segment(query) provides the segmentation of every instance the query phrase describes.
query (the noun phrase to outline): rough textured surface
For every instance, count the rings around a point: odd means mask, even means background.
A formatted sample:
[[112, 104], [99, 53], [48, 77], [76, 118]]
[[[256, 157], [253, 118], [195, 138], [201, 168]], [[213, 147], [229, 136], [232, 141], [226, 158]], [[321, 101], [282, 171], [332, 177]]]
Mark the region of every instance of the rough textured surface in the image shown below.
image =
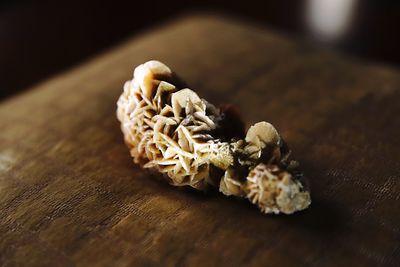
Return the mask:
[[[206, 17], [194, 17], [184, 19], [134, 39], [82, 66], [40, 85], [26, 93], [4, 102], [0, 106], [0, 266], [150, 266], [159, 264], [185, 266], [245, 265], [250, 266], [398, 266], [400, 261], [399, 165], [400, 151], [400, 104], [400, 75], [398, 71], [378, 66], [357, 63], [335, 55], [294, 43], [269, 32], [238, 23]], [[206, 98], [215, 103], [221, 99], [239, 106], [246, 122], [271, 121], [291, 145], [312, 183], [313, 205], [305, 211], [291, 216], [265, 216], [249, 203], [224, 197], [218, 194], [206, 195], [176, 189], [156, 179], [149, 179], [148, 174], [133, 166], [124, 146], [114, 111], [122, 83], [135, 66], [153, 57], [167, 62]], [[205, 78], [203, 73], [215, 73]]]
[[[197, 93], [183, 84], [168, 66], [158, 60], [151, 60], [136, 67], [132, 79], [125, 82], [122, 93], [117, 102], [117, 117], [120, 122], [125, 142], [135, 163], [158, 173], [173, 186], [189, 186], [204, 192], [212, 186], [226, 195], [247, 198], [265, 213], [281, 213], [290, 214], [307, 208], [311, 202], [304, 176], [298, 168], [299, 163], [289, 158], [291, 152], [272, 124], [263, 121], [252, 125], [245, 134], [244, 125], [239, 116], [233, 112], [233, 107], [226, 109], [224, 105], [220, 108], [199, 97]], [[231, 131], [233, 125], [241, 125], [236, 134]]]

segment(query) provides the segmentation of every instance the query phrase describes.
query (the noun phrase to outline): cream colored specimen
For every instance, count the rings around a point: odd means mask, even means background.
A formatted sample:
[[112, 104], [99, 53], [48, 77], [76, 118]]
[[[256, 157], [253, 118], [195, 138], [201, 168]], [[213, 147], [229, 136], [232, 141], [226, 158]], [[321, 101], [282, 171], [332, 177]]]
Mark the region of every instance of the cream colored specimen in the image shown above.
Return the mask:
[[133, 79], [125, 83], [123, 92], [118, 101], [117, 116], [120, 122], [125, 141], [129, 148], [135, 163], [141, 164], [145, 168], [155, 169], [163, 174], [170, 184], [178, 186], [189, 186], [204, 191], [209, 185], [217, 187], [224, 194], [247, 198], [265, 213], [290, 213], [307, 208], [311, 202], [309, 193], [293, 171], [297, 168], [296, 162], [287, 160], [290, 153], [282, 149], [282, 139], [274, 127], [266, 122], [259, 122], [249, 128], [245, 137], [229, 140], [215, 134], [223, 123], [224, 115], [222, 111], [198, 96], [195, 92], [187, 88], [166, 65], [158, 61], [149, 61], [135, 68]]

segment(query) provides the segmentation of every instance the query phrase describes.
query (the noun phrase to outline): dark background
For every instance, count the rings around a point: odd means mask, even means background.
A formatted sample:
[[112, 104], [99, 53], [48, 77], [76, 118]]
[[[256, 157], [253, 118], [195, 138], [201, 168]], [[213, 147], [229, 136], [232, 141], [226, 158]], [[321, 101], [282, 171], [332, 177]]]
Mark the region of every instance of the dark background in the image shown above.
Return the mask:
[[[12, 95], [59, 72], [69, 68], [135, 34], [162, 23], [176, 16], [191, 12], [209, 12], [227, 14], [246, 19], [284, 33], [302, 39], [315, 45], [328, 47], [361, 59], [396, 66], [400, 66], [400, 1], [370, 0], [354, 1], [353, 10], [348, 14], [349, 21], [347, 29], [339, 36], [317, 32], [308, 19], [310, 6], [317, 1], [285, 1], [281, 0], [261, 1], [230, 1], [226, 0], [214, 1], [183, 1], [178, 0], [162, 1], [111, 1], [79, 0], [39, 1], [21, 0], [17, 1], [0, 1], [0, 99]], [[329, 4], [336, 1], [342, 2], [351, 0], [318, 0]], [[329, 14], [322, 14], [323, 20], [329, 17], [332, 8], [327, 8]]]

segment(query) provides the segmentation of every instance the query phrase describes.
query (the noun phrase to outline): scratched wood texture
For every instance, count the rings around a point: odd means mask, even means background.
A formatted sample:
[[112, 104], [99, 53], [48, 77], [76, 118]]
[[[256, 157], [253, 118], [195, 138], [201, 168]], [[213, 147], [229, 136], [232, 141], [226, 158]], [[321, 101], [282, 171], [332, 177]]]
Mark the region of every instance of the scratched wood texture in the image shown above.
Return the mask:
[[[400, 118], [400, 71], [349, 59], [299, 43], [272, 32], [244, 23], [209, 15], [195, 15], [181, 18], [136, 37], [80, 66], [45, 82], [22, 94], [0, 104], [0, 266], [356, 266], [400, 266]], [[225, 197], [213, 191], [207, 194], [172, 187], [134, 165], [124, 144], [115, 115], [116, 103], [124, 81], [130, 78], [134, 67], [150, 59], [159, 59], [171, 66], [203, 97], [215, 103], [233, 103], [239, 107], [247, 124], [265, 119], [276, 125], [291, 146], [311, 182], [313, 203], [309, 210], [290, 216], [267, 216], [245, 201]]]

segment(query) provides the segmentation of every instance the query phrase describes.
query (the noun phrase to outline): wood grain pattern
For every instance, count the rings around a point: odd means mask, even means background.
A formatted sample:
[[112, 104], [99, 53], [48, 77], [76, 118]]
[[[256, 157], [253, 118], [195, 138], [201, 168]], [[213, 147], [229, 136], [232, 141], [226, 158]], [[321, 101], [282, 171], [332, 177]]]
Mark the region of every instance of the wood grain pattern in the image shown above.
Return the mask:
[[[249, 25], [210, 16], [192, 16], [179, 19], [163, 27], [137, 37], [81, 66], [35, 87], [28, 92], [0, 104], [0, 265], [5, 266], [253, 266], [395, 266], [400, 265], [400, 180], [400, 119], [400, 73], [396, 70], [352, 61], [325, 51], [320, 51], [291, 41], [276, 34]], [[115, 115], [116, 101], [122, 89], [123, 82], [131, 77], [133, 67], [150, 59], [159, 59], [172, 67], [203, 97], [215, 103], [234, 103], [241, 109], [245, 121], [249, 123], [265, 119], [276, 125], [291, 146], [311, 181], [313, 204], [308, 210], [292, 216], [267, 216], [245, 201], [225, 197], [215, 192], [207, 194], [171, 187], [133, 164], [123, 141]]]

